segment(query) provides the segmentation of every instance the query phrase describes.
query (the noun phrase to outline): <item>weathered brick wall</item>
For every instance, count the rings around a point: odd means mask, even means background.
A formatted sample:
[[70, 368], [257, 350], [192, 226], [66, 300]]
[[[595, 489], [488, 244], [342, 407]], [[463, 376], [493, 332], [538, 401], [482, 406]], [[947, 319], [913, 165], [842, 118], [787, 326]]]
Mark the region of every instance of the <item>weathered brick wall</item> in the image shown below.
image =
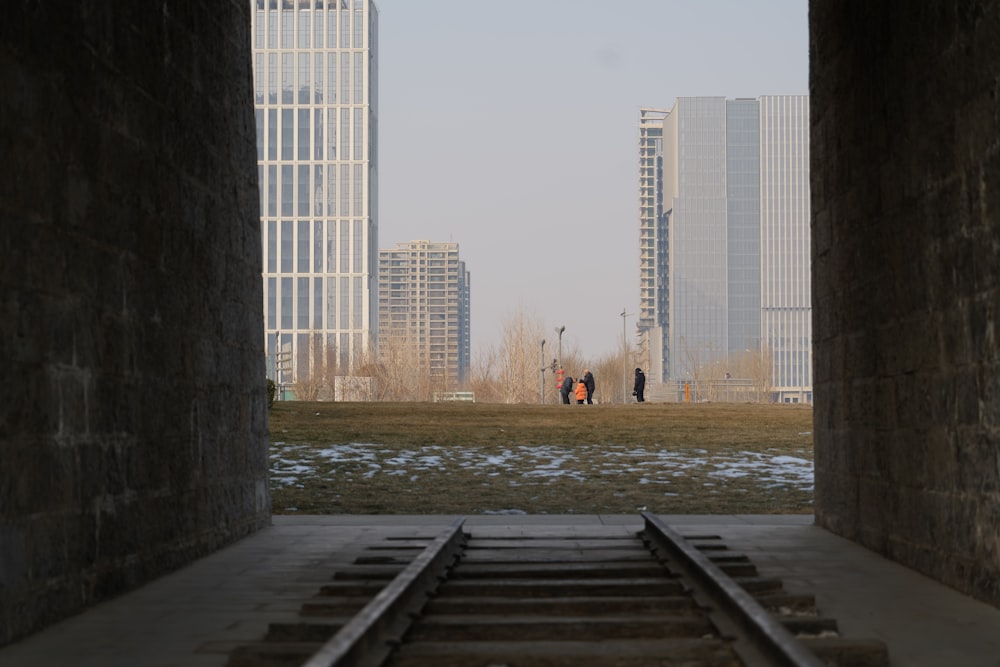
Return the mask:
[[1000, 370], [997, 340], [1000, 311], [1000, 85], [1000, 3], [993, 1], [916, 3], [906, 0], [865, 3], [810, 0], [811, 168], [815, 362], [816, 517], [819, 524], [981, 599], [1000, 605]]
[[0, 644], [187, 562], [268, 524], [266, 392], [261, 330], [260, 247], [247, 1], [46, 2], [11, 0], [0, 9], [0, 356], [4, 369], [0, 392]]

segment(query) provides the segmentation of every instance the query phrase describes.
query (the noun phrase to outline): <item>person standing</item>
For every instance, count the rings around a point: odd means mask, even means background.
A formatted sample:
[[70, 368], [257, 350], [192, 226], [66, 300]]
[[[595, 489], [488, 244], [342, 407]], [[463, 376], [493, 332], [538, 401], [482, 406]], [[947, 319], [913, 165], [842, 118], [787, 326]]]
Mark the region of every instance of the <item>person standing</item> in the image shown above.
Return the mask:
[[595, 388], [595, 382], [593, 374], [587, 369], [584, 370], [583, 381], [587, 388], [586, 404], [593, 404], [592, 398]]
[[575, 396], [577, 400], [577, 404], [584, 404], [587, 397], [587, 386], [583, 379], [581, 378], [578, 383], [575, 390]]
[[644, 398], [645, 376], [643, 372], [640, 368], [635, 368], [635, 380], [632, 395], [636, 397], [637, 402], [644, 402]]
[[569, 394], [573, 389], [573, 378], [567, 375], [564, 379], [560, 388], [560, 393], [563, 404], [570, 404]]

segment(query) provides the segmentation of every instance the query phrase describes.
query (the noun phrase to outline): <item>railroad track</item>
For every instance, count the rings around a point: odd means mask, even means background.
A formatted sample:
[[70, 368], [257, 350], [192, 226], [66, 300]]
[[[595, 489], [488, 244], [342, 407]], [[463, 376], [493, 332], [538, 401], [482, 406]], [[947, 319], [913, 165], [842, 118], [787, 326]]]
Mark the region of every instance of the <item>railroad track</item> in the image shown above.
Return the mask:
[[680, 535], [653, 514], [643, 513], [644, 527], [637, 535], [576, 534], [559, 537], [479, 537], [465, 533], [460, 519], [434, 538], [389, 540], [368, 548], [300, 608], [300, 623], [272, 624], [266, 639], [231, 651], [228, 667], [453, 667], [674, 666], [817, 667], [822, 666], [887, 667], [887, 650], [880, 641], [840, 638], [835, 620], [818, 615], [812, 596], [786, 594], [779, 580], [762, 578], [745, 555], [729, 551], [716, 535]]

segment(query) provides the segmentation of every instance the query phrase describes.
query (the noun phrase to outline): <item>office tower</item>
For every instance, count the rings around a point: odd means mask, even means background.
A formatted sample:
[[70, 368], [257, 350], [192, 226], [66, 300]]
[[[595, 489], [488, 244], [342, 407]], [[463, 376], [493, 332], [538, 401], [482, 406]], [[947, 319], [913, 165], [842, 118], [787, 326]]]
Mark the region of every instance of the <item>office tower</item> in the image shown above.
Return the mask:
[[285, 386], [314, 379], [319, 375], [347, 375], [373, 344], [377, 331], [377, 160], [377, 10], [372, 0], [250, 0], [263, 260], [265, 332], [269, 376]]
[[760, 98], [761, 155], [760, 212], [761, 284], [761, 339], [773, 354], [774, 374], [772, 379], [777, 400], [785, 402], [812, 402], [812, 350], [810, 198], [809, 173], [809, 96], [766, 96]]
[[380, 345], [387, 355], [394, 355], [413, 369], [406, 381], [414, 384], [418, 393], [430, 394], [434, 392], [455, 391], [466, 381], [470, 363], [470, 274], [460, 257], [458, 243], [434, 243], [424, 240], [415, 240], [407, 243], [398, 243], [394, 249], [381, 249], [379, 259], [379, 275]]
[[[721, 97], [679, 98], [669, 112], [640, 110], [640, 328], [648, 349], [651, 378], [666, 383], [692, 383], [706, 386], [713, 381], [751, 374], [767, 376], [768, 399], [788, 402], [811, 401], [811, 313], [809, 259], [808, 96], [765, 96], [755, 99], [728, 100]], [[656, 257], [651, 277], [648, 257]], [[650, 163], [655, 155], [659, 166]]]

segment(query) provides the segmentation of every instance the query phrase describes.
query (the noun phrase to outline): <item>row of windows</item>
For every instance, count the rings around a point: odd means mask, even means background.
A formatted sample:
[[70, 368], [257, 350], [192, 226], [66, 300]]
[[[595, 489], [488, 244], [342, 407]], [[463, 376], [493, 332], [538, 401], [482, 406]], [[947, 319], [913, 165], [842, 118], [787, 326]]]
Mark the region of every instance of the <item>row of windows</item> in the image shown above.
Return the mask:
[[774, 361], [772, 379], [773, 384], [777, 387], [798, 386], [812, 386], [812, 380], [809, 345], [808, 340], [798, 337], [794, 339], [778, 338], [770, 340]]
[[410, 259], [415, 260], [420, 259], [421, 263], [427, 258], [434, 260], [453, 260], [457, 257], [458, 247], [458, 243], [447, 243], [447, 250], [435, 251], [430, 251], [423, 249], [417, 250], [420, 246], [400, 247], [406, 244], [397, 244], [397, 248], [384, 250], [383, 252], [388, 255], [398, 259]]
[[272, 105], [311, 104], [324, 105], [347, 104], [363, 105], [368, 101], [365, 96], [366, 56], [363, 51], [333, 53], [290, 52], [280, 53], [257, 53], [254, 58], [254, 76], [255, 104], [260, 105]]
[[[307, 374], [311, 364], [327, 363], [331, 365], [338, 364], [342, 368], [347, 368], [355, 356], [354, 352], [365, 349], [365, 335], [360, 332], [322, 333], [297, 333], [274, 331], [266, 335], [267, 355], [272, 364], [278, 349], [288, 353], [294, 353], [297, 372], [283, 372], [280, 377], [275, 374], [270, 377], [277, 377], [282, 382], [290, 382], [296, 377]], [[273, 365], [268, 368], [269, 374], [274, 372]]]
[[365, 192], [364, 166], [360, 164], [349, 164], [301, 165], [259, 165], [258, 171], [261, 217], [345, 217], [349, 216], [368, 217], [369, 213]]
[[366, 272], [365, 239], [365, 226], [362, 220], [320, 221], [268, 220], [263, 227], [264, 264], [266, 273], [362, 273]]
[[391, 326], [386, 326], [386, 330], [399, 330], [404, 324], [406, 328], [419, 331], [436, 339], [444, 339], [462, 334], [462, 329], [457, 312], [452, 314], [450, 318], [446, 319], [442, 315], [440, 319], [430, 319], [424, 318], [416, 319], [409, 317], [406, 313], [396, 312], [391, 313], [384, 308], [381, 312], [382, 324], [391, 323]]
[[254, 13], [253, 49], [322, 48], [363, 48], [366, 25], [364, 10], [365, 0], [339, 0], [335, 0], [293, 3], [289, 0], [282, 0], [279, 7], [278, 0], [250, 0], [256, 5]]
[[366, 110], [361, 107], [349, 108], [307, 109], [255, 109], [255, 115], [258, 161], [292, 161], [323, 160], [327, 161], [346, 160], [362, 161], [366, 159], [365, 122]]
[[805, 351], [797, 352], [779, 351], [774, 354], [774, 369], [772, 377], [773, 388], [777, 390], [783, 387], [812, 387], [810, 354]]
[[420, 280], [439, 281], [448, 276], [457, 276], [457, 263], [450, 267], [441, 266], [437, 267], [390, 267], [383, 262], [380, 262], [380, 267], [386, 274], [395, 279], [405, 281], [409, 279], [413, 280], [422, 279]]
[[443, 312], [446, 305], [468, 302], [469, 294], [469, 289], [466, 284], [454, 282], [433, 290], [419, 290], [400, 288], [395, 285], [387, 285], [380, 278], [380, 297], [387, 302], [412, 303], [418, 303], [420, 311], [427, 311], [435, 313]]
[[366, 328], [364, 320], [364, 278], [357, 276], [341, 276], [337, 277], [268, 277], [264, 279], [265, 325], [268, 330], [319, 329], [359, 329]]
[[[414, 312], [406, 299], [380, 299], [383, 305], [379, 308], [384, 311], [409, 315]], [[449, 298], [445, 306], [443, 300], [441, 305], [430, 308], [421, 308], [421, 312], [429, 310], [433, 314], [446, 314], [451, 313], [457, 317], [459, 300], [456, 298]], [[384, 305], [388, 302], [388, 306]]]
[[453, 266], [457, 265], [459, 261], [457, 253], [449, 253], [450, 257], [444, 258], [443, 254], [438, 258], [427, 259], [425, 255], [420, 255], [419, 258], [415, 254], [390, 250], [381, 250], [380, 255], [383, 262], [394, 267], [413, 268], [419, 267], [421, 271], [426, 267], [438, 267]]
[[416, 260], [409, 258], [394, 258], [383, 249], [380, 253], [380, 264], [395, 275], [404, 275], [408, 273], [420, 274], [437, 273], [448, 271], [455, 271], [462, 262], [456, 258], [449, 260]]

